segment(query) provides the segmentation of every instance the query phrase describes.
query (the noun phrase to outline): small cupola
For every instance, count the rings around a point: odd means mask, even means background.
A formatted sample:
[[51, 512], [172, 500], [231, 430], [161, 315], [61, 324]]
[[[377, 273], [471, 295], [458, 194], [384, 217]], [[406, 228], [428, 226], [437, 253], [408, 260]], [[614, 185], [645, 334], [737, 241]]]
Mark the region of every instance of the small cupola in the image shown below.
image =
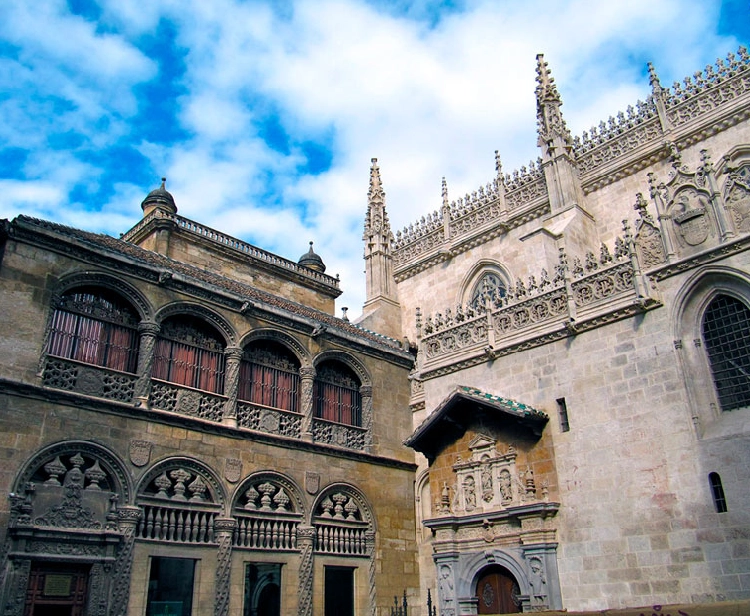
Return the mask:
[[162, 182], [159, 187], [151, 191], [143, 201], [141, 205], [144, 213], [144, 217], [148, 215], [157, 208], [172, 214], [177, 214], [177, 208], [173, 196], [165, 188], [166, 178], [162, 178]]
[[298, 263], [300, 265], [319, 272], [324, 273], [326, 269], [326, 267], [321, 257], [314, 252], [313, 247], [313, 241], [309, 242], [310, 247], [308, 251], [299, 258]]

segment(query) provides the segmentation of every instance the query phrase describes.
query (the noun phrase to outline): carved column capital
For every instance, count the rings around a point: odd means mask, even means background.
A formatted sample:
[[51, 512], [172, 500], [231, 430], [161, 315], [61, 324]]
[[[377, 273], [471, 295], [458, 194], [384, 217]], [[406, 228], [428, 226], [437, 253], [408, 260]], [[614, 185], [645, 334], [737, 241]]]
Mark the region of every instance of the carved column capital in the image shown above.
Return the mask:
[[302, 380], [307, 379], [314, 379], [316, 375], [316, 369], [312, 366], [304, 366], [300, 368], [300, 377]]
[[235, 346], [227, 346], [224, 352], [227, 362], [234, 361], [239, 362], [242, 358], [243, 353], [243, 349], [239, 347]]
[[138, 331], [141, 336], [151, 336], [155, 337], [159, 334], [160, 330], [160, 326], [158, 323], [151, 321], [143, 321], [138, 324]]

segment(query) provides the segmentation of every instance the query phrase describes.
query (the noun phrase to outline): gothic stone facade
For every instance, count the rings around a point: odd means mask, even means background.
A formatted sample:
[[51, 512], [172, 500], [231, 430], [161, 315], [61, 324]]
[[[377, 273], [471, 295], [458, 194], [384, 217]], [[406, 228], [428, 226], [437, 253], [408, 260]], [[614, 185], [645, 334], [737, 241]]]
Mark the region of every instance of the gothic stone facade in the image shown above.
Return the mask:
[[0, 504], [0, 595], [3, 615], [64, 613], [77, 615], [214, 614], [322, 614], [332, 600], [344, 614], [375, 614], [405, 588], [418, 589], [413, 498], [414, 456], [402, 443], [412, 430], [407, 376], [414, 358], [391, 339], [370, 333], [330, 314], [339, 288], [312, 249], [296, 264], [181, 217], [163, 185], [144, 200], [144, 219], [120, 240], [23, 217], [3, 222], [0, 273], [1, 348], [0, 417], [3, 438], [0, 489], [11, 496]]
[[[547, 608], [581, 610], [684, 603], [699, 604], [750, 597], [750, 339], [750, 58], [744, 48], [668, 89], [649, 66], [652, 95], [579, 137], [570, 135], [561, 112], [561, 99], [545, 61], [537, 57], [538, 162], [506, 175], [497, 157], [497, 177], [472, 193], [452, 201], [444, 180], [442, 207], [395, 235], [387, 228], [383, 192], [375, 163], [365, 230], [367, 260], [381, 269], [367, 278], [393, 280], [396, 289], [377, 288], [367, 294], [373, 323], [379, 305], [399, 304], [402, 332], [419, 351], [411, 381], [415, 431], [409, 442], [421, 454], [417, 485], [417, 517], [422, 526], [420, 556], [422, 593], [430, 588], [445, 615], [482, 613], [501, 594], [510, 595], [511, 608], [532, 611]], [[526, 429], [517, 409], [548, 418], [539, 437]]]

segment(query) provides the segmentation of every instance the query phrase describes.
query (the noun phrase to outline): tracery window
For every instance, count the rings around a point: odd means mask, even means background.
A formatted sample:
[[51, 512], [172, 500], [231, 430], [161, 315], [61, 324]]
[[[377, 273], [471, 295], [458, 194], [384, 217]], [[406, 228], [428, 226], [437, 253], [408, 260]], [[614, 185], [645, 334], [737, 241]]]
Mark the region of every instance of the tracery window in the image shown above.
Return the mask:
[[138, 314], [123, 298], [111, 291], [94, 287], [81, 287], [65, 293], [58, 302], [53, 313], [47, 353], [51, 355], [126, 372], [134, 373], [137, 367], [138, 345]]
[[728, 411], [750, 406], [750, 311], [744, 303], [733, 297], [726, 295], [720, 295], [711, 301], [703, 317], [702, 332], [717, 393], [722, 410]]
[[259, 341], [245, 348], [240, 366], [238, 398], [242, 400], [294, 412], [299, 412], [299, 362], [294, 354], [281, 344], [271, 341]]
[[158, 379], [216, 393], [223, 393], [225, 362], [224, 352], [225, 342], [216, 330], [199, 319], [191, 316], [184, 315], [167, 319], [161, 325], [159, 337], [155, 346], [152, 376]]
[[359, 380], [351, 369], [339, 362], [327, 361], [318, 366], [314, 385], [315, 417], [326, 420], [354, 426], [362, 426], [362, 406]]
[[476, 311], [480, 311], [484, 309], [485, 303], [484, 297], [487, 292], [492, 297], [504, 297], [507, 291], [506, 284], [498, 273], [494, 272], [486, 272], [475, 285], [472, 291], [469, 305]]

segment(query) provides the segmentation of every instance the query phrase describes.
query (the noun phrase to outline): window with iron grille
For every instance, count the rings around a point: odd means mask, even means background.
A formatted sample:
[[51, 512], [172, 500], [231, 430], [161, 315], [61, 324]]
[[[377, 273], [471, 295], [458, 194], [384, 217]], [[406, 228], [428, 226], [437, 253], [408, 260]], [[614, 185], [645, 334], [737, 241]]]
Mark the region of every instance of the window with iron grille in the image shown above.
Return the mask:
[[225, 362], [224, 352], [225, 344], [219, 333], [201, 320], [191, 316], [181, 316], [167, 319], [161, 325], [160, 334], [155, 346], [152, 376], [155, 378], [215, 393], [223, 393]]
[[750, 311], [744, 303], [733, 297], [719, 294], [709, 305], [703, 317], [702, 332], [717, 393], [722, 410], [728, 411], [750, 406]]
[[299, 363], [295, 355], [281, 344], [271, 341], [258, 341], [245, 348], [240, 366], [238, 396], [240, 400], [294, 412], [299, 412]]
[[315, 416], [322, 419], [355, 426], [361, 426], [361, 395], [359, 391], [360, 383], [353, 371], [343, 364], [331, 361], [323, 363], [316, 368], [316, 377], [314, 386]]
[[137, 328], [139, 320], [138, 314], [123, 298], [111, 291], [94, 287], [84, 287], [69, 291], [62, 296], [53, 313], [50, 334], [47, 347], [47, 354], [126, 372], [134, 373], [137, 368], [138, 345], [139, 339]]

